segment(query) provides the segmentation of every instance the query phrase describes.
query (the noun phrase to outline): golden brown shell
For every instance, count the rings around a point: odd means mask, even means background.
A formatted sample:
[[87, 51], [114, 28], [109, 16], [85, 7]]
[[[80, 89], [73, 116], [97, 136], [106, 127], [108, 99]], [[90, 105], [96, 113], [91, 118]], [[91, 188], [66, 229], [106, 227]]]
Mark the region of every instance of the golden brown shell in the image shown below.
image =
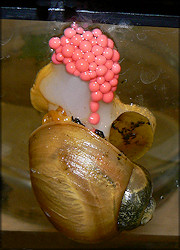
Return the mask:
[[70, 122], [63, 123], [57, 122], [43, 125], [33, 132], [30, 138], [29, 146], [30, 166], [30, 171], [32, 184], [36, 197], [39, 202], [42, 209], [56, 228], [60, 230], [70, 237], [78, 241], [94, 242], [110, 237], [117, 232], [117, 220], [122, 198], [129, 181], [133, 169], [135, 165], [131, 162], [111, 144], [86, 128], [80, 125]]

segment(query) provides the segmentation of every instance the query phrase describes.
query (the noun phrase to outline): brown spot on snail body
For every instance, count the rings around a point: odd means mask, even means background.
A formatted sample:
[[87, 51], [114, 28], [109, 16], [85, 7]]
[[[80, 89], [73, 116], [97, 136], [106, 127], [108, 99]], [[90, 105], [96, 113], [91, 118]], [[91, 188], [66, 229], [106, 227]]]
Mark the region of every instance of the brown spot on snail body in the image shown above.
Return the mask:
[[131, 160], [136, 160], [143, 156], [146, 151], [150, 148], [153, 142], [153, 129], [150, 125], [148, 118], [136, 112], [129, 111], [122, 114], [113, 122], [110, 132], [109, 141], [121, 151]]

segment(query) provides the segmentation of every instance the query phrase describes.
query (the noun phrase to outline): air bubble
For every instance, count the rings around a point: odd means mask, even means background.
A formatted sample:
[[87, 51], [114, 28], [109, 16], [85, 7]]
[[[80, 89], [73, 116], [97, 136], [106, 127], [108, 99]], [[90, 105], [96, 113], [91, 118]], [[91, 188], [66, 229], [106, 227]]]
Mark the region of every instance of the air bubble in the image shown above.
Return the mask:
[[138, 39], [141, 40], [145, 40], [147, 37], [148, 36], [144, 33], [138, 33], [137, 36]]
[[154, 70], [149, 69], [147, 70], [142, 70], [140, 74], [140, 78], [143, 83], [145, 84], [149, 84], [155, 81], [159, 78], [160, 72], [160, 71], [153, 69]]
[[179, 181], [178, 180], [174, 181], [176, 182], [176, 186], [178, 189], [179, 185]]

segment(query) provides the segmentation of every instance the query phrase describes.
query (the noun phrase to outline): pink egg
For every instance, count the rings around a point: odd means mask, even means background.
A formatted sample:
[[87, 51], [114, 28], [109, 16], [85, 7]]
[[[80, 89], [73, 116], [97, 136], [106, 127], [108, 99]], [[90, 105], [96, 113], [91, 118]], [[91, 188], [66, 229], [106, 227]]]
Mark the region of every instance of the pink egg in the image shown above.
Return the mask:
[[106, 58], [107, 59], [111, 59], [113, 54], [113, 50], [111, 48], [107, 47], [106, 47], [103, 52], [103, 54]]
[[82, 39], [81, 35], [77, 34], [76, 35], [72, 37], [70, 41], [73, 45], [78, 46], [79, 46], [80, 42], [81, 44]]
[[118, 79], [119, 78], [119, 74], [115, 74], [114, 77], [114, 78]]
[[79, 46], [79, 47], [83, 52], [87, 52], [91, 51], [92, 47], [91, 43], [88, 41], [82, 41]]
[[89, 64], [89, 70], [93, 71], [96, 70], [97, 66], [98, 65], [94, 62], [93, 62]]
[[107, 93], [111, 90], [111, 86], [109, 82], [104, 82], [104, 83], [100, 85], [100, 90], [103, 94]]
[[112, 102], [112, 101], [114, 97], [114, 95], [112, 91], [108, 91], [110, 92], [103, 94], [103, 97], [102, 98], [105, 103], [109, 103]]
[[118, 51], [114, 49], [113, 52], [112, 60], [115, 62], [116, 62], [120, 59], [120, 55]]
[[66, 64], [66, 69], [68, 73], [73, 74], [76, 69], [75, 66], [76, 65], [72, 62], [70, 62]]
[[100, 117], [98, 113], [91, 113], [91, 115], [89, 117], [89, 122], [94, 125], [98, 124], [100, 120]]
[[111, 60], [107, 60], [105, 64], [105, 66], [109, 69], [111, 69], [113, 64], [113, 61]]
[[91, 113], [90, 117], [89, 118], [89, 122], [94, 125], [98, 124], [100, 120], [100, 117], [98, 113]]
[[56, 58], [57, 56], [54, 52], [51, 58], [52, 62], [55, 64], [61, 64], [61, 61], [58, 61]]
[[97, 40], [94, 36], [91, 40], [88, 40], [91, 42], [92, 46], [97, 44]]
[[119, 64], [118, 63], [114, 63], [112, 66], [112, 70], [114, 73], [115, 74], [119, 74], [121, 70], [121, 68]]
[[99, 107], [99, 103], [97, 102], [90, 101], [92, 102], [90, 102], [90, 106], [91, 112], [95, 113], [94, 112], [98, 111]]
[[68, 38], [69, 38], [73, 37], [76, 33], [76, 31], [74, 29], [70, 28], [66, 28], [64, 31], [64, 35]]
[[89, 75], [91, 79], [95, 79], [97, 75], [96, 72], [97, 71], [89, 71]]
[[114, 92], [117, 90], [117, 86], [115, 86], [111, 88], [111, 91]]
[[98, 66], [99, 65], [105, 64], [106, 60], [105, 56], [101, 55], [99, 55], [95, 57], [95, 62]]
[[89, 83], [89, 87], [90, 91], [95, 92], [99, 90], [99, 84], [96, 82], [92, 81]]
[[85, 72], [80, 73], [80, 76], [81, 80], [85, 81], [89, 81], [90, 80], [89, 71], [85, 71]]
[[80, 76], [80, 72], [77, 70], [75, 70], [73, 74], [75, 75], [73, 76]]
[[112, 49], [114, 48], [114, 43], [112, 39], [108, 38], [108, 47]]
[[107, 70], [106, 74], [104, 76], [105, 80], [108, 81], [112, 80], [114, 76], [114, 74], [112, 70]]
[[103, 53], [103, 48], [102, 47], [98, 45], [94, 45], [92, 48], [92, 51], [95, 56], [100, 55]]
[[74, 50], [74, 46], [70, 45], [71, 44], [66, 44], [66, 45], [62, 47], [62, 53], [64, 57], [72, 57]]
[[71, 62], [72, 62], [72, 58], [65, 58], [64, 57], [63, 62], [65, 65]]
[[83, 34], [84, 30], [82, 27], [78, 27], [77, 26], [76, 31], [78, 34]]
[[91, 100], [95, 102], [97, 102], [101, 100], [103, 96], [103, 94], [98, 90], [99, 91], [93, 92], [91, 94]]
[[95, 59], [95, 57], [93, 53], [91, 52], [86, 52], [83, 57], [83, 58], [89, 62], [90, 63], [94, 61]]
[[93, 35], [91, 31], [85, 31], [83, 34], [84, 39], [87, 40], [91, 40], [93, 37]]
[[60, 40], [61, 40], [61, 45], [63, 46], [70, 43], [70, 39], [64, 36], [62, 36]]
[[103, 84], [105, 82], [105, 78], [103, 76], [99, 76], [98, 78], [97, 76], [97, 81], [99, 84]]
[[97, 37], [101, 35], [102, 35], [102, 31], [99, 29], [97, 28], [93, 30], [92, 33], [95, 37]]
[[80, 49], [76, 49], [73, 53], [72, 58], [75, 62], [76, 61], [83, 58], [83, 54], [81, 50]]
[[96, 69], [97, 76], [104, 76], [106, 74], [107, 70], [107, 68], [103, 65], [99, 65]]
[[62, 51], [62, 46], [60, 46], [55, 50], [56, 54], [59, 53], [63, 52]]
[[63, 53], [57, 53], [56, 56], [57, 61], [61, 62], [62, 60], [63, 62], [64, 56], [61, 54]]
[[108, 44], [108, 39], [106, 35], [99, 35], [97, 39], [98, 46], [99, 45], [103, 47], [106, 47]]
[[60, 38], [58, 37], [54, 37], [50, 39], [49, 42], [49, 46], [53, 49], [55, 50], [56, 49], [60, 46], [61, 42]]
[[119, 81], [115, 78], [113, 78], [110, 82], [110, 83], [112, 87], [117, 86], [118, 82]]
[[77, 60], [75, 64], [76, 68], [79, 72], [83, 72], [87, 71], [89, 67], [89, 63], [83, 59], [78, 59], [80, 60]]

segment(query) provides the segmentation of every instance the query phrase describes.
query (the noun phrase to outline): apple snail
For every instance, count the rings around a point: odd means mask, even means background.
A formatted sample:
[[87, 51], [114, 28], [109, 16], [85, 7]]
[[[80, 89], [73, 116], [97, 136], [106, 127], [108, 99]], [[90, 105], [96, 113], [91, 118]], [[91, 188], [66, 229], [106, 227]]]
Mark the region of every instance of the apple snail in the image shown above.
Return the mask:
[[42, 125], [31, 134], [29, 141], [29, 155], [30, 173], [33, 190], [41, 208], [53, 225], [68, 237], [76, 241], [88, 243], [96, 242], [110, 238], [116, 235], [119, 231], [132, 229], [140, 225], [146, 224], [152, 217], [155, 206], [155, 202], [152, 196], [152, 185], [149, 173], [145, 168], [137, 165], [133, 162], [143, 156], [152, 145], [156, 123], [155, 117], [147, 108], [122, 103], [115, 93], [121, 68], [119, 62], [120, 55], [116, 49], [113, 40], [109, 38], [98, 28], [91, 30], [86, 30], [76, 23], [65, 29], [61, 37], [50, 38], [49, 45], [54, 51], [51, 62], [43, 68], [38, 73], [30, 94], [33, 107], [45, 114], [42, 120]]

